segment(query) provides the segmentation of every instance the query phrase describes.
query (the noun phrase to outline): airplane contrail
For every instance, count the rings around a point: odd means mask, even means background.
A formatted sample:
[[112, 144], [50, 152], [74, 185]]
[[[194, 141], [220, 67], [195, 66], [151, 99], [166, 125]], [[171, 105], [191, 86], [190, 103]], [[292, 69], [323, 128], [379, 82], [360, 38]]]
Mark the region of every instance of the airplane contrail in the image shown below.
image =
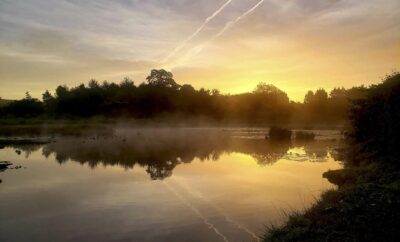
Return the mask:
[[260, 1], [248, 10], [234, 20], [227, 23], [226, 24], [223, 29], [222, 29], [216, 34], [211, 38], [205, 42], [193, 48], [187, 52], [187, 54], [181, 59], [186, 59], [189, 57], [187, 56], [192, 56], [197, 54], [208, 44], [214, 40], [219, 37], [227, 30], [231, 28], [238, 22], [250, 14], [262, 4], [265, 0], [260, 0]]
[[203, 28], [213, 19], [228, 5], [233, 1], [231, 0], [229, 0], [226, 2], [203, 22], [203, 24], [193, 33], [187, 38], [183, 41], [168, 55], [162, 60], [162, 63], [164, 63], [170, 59], [174, 54], [180, 50], [191, 40], [200, 33]]
[[246, 17], [246, 16], [250, 14], [261, 5], [264, 1], [265, 0], [260, 0], [260, 1], [247, 11], [238, 17], [234, 20], [227, 23], [222, 30], [215, 35], [212, 39], [218, 38], [220, 36], [227, 30], [232, 27], [238, 22], [242, 19]]

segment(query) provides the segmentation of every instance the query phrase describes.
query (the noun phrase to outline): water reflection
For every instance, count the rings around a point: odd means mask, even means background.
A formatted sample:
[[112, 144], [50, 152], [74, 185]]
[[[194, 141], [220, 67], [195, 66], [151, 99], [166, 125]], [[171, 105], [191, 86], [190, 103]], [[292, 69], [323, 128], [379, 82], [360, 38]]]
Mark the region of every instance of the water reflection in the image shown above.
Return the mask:
[[[189, 163], [196, 159], [203, 161], [216, 161], [223, 153], [240, 153], [252, 156], [260, 166], [271, 165], [281, 159], [300, 161], [312, 161], [321, 162], [327, 159], [332, 147], [337, 144], [330, 140], [321, 140], [313, 142], [272, 142], [256, 137], [237, 137], [231, 133], [212, 130], [207, 131], [201, 130], [169, 130], [160, 129], [150, 130], [127, 130], [119, 131], [116, 136], [106, 137], [62, 138], [43, 146], [42, 153], [47, 158], [52, 155], [61, 164], [71, 161], [89, 165], [93, 169], [99, 165], [106, 166], [120, 166], [130, 170], [136, 165], [144, 167], [152, 180], [161, 180], [170, 176], [178, 164]], [[32, 146], [13, 146], [17, 152], [24, 151], [26, 158], [32, 152], [40, 149], [40, 145]], [[301, 151], [294, 149], [301, 147]]]
[[281, 211], [297, 210], [308, 207], [322, 191], [334, 187], [321, 176], [327, 169], [337, 169], [341, 166], [332, 159], [332, 148], [337, 144], [326, 139], [308, 143], [270, 143], [257, 134], [241, 132], [240, 137], [233, 132], [214, 130], [149, 129], [145, 130], [120, 130], [114, 137], [59, 138], [54, 142], [43, 145], [17, 146], [8, 146], [0, 151], [1, 157], [27, 169], [11, 169], [0, 173], [3, 182], [0, 186], [0, 241], [139, 241], [148, 242], [169, 241], [218, 242], [226, 240], [231, 242], [242, 241], [254, 241], [265, 231], [265, 224], [278, 224], [286, 220]]

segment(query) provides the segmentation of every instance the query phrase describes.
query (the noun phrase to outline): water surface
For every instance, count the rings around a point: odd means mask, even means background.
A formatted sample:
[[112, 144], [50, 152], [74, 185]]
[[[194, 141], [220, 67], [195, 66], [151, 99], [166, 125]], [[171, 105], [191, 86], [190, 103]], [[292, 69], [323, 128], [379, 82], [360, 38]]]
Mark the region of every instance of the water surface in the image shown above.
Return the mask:
[[342, 165], [333, 158], [337, 142], [330, 139], [339, 137], [337, 132], [320, 132], [317, 141], [306, 143], [273, 143], [262, 139], [266, 130], [242, 129], [146, 129], [142, 130], [119, 130], [114, 137], [63, 137], [50, 144], [33, 146], [9, 146], [0, 150], [0, 160], [7, 160], [24, 168], [10, 169], [0, 173], [0, 241], [232, 241], [254, 241], [265, 232], [265, 225], [282, 223], [285, 219], [284, 212], [307, 208], [324, 190], [334, 187], [322, 177], [322, 173], [330, 169], [338, 169]]

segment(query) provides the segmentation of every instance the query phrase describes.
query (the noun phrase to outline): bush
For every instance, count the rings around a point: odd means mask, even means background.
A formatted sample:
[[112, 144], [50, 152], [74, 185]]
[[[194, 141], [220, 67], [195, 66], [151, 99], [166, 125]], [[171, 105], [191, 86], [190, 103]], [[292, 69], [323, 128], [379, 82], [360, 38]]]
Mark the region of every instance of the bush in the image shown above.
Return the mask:
[[367, 92], [367, 97], [353, 103], [350, 114], [350, 121], [352, 129], [349, 133], [350, 141], [354, 151], [349, 155], [354, 164], [358, 164], [367, 158], [371, 161], [379, 161], [392, 164], [400, 165], [400, 149], [398, 148], [400, 145], [400, 73], [394, 73], [386, 78], [381, 84], [370, 87]]
[[292, 135], [292, 131], [290, 130], [285, 129], [277, 127], [271, 127], [268, 135], [269, 139], [279, 141], [290, 140]]
[[26, 118], [39, 116], [39, 115], [43, 114], [44, 110], [43, 107], [43, 103], [36, 99], [30, 98], [26, 98], [24, 99], [11, 102], [0, 110], [0, 113], [5, 116], [20, 117]]

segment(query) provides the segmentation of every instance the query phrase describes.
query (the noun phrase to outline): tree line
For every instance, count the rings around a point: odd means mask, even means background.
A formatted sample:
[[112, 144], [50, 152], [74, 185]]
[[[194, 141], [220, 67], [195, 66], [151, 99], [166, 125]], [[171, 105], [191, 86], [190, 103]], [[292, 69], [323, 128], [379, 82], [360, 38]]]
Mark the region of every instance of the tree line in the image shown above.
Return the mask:
[[106, 81], [100, 83], [93, 79], [86, 85], [82, 84], [71, 88], [64, 85], [58, 86], [53, 94], [46, 90], [42, 96], [42, 100], [31, 97], [27, 91], [25, 98], [11, 102], [0, 108], [0, 114], [2, 118], [11, 118], [18, 117], [27, 118], [38, 117], [61, 118], [77, 117], [86, 118], [96, 116], [146, 119], [162, 117], [191, 118], [201, 117], [216, 121], [236, 122], [254, 124], [287, 124], [291, 123], [316, 124], [343, 124], [351, 100], [359, 99], [363, 97], [367, 88], [362, 86], [348, 89], [336, 88], [329, 93], [323, 89], [319, 89], [314, 92], [310, 91], [306, 94], [303, 103], [290, 101], [287, 94], [275, 86], [264, 83], [258, 83], [253, 92], [231, 95], [223, 95], [216, 89], [210, 90], [202, 88], [197, 90], [189, 84], [180, 85], [174, 80], [172, 72], [162, 70], [152, 70], [145, 82], [136, 86], [130, 78], [124, 78], [119, 84]]

